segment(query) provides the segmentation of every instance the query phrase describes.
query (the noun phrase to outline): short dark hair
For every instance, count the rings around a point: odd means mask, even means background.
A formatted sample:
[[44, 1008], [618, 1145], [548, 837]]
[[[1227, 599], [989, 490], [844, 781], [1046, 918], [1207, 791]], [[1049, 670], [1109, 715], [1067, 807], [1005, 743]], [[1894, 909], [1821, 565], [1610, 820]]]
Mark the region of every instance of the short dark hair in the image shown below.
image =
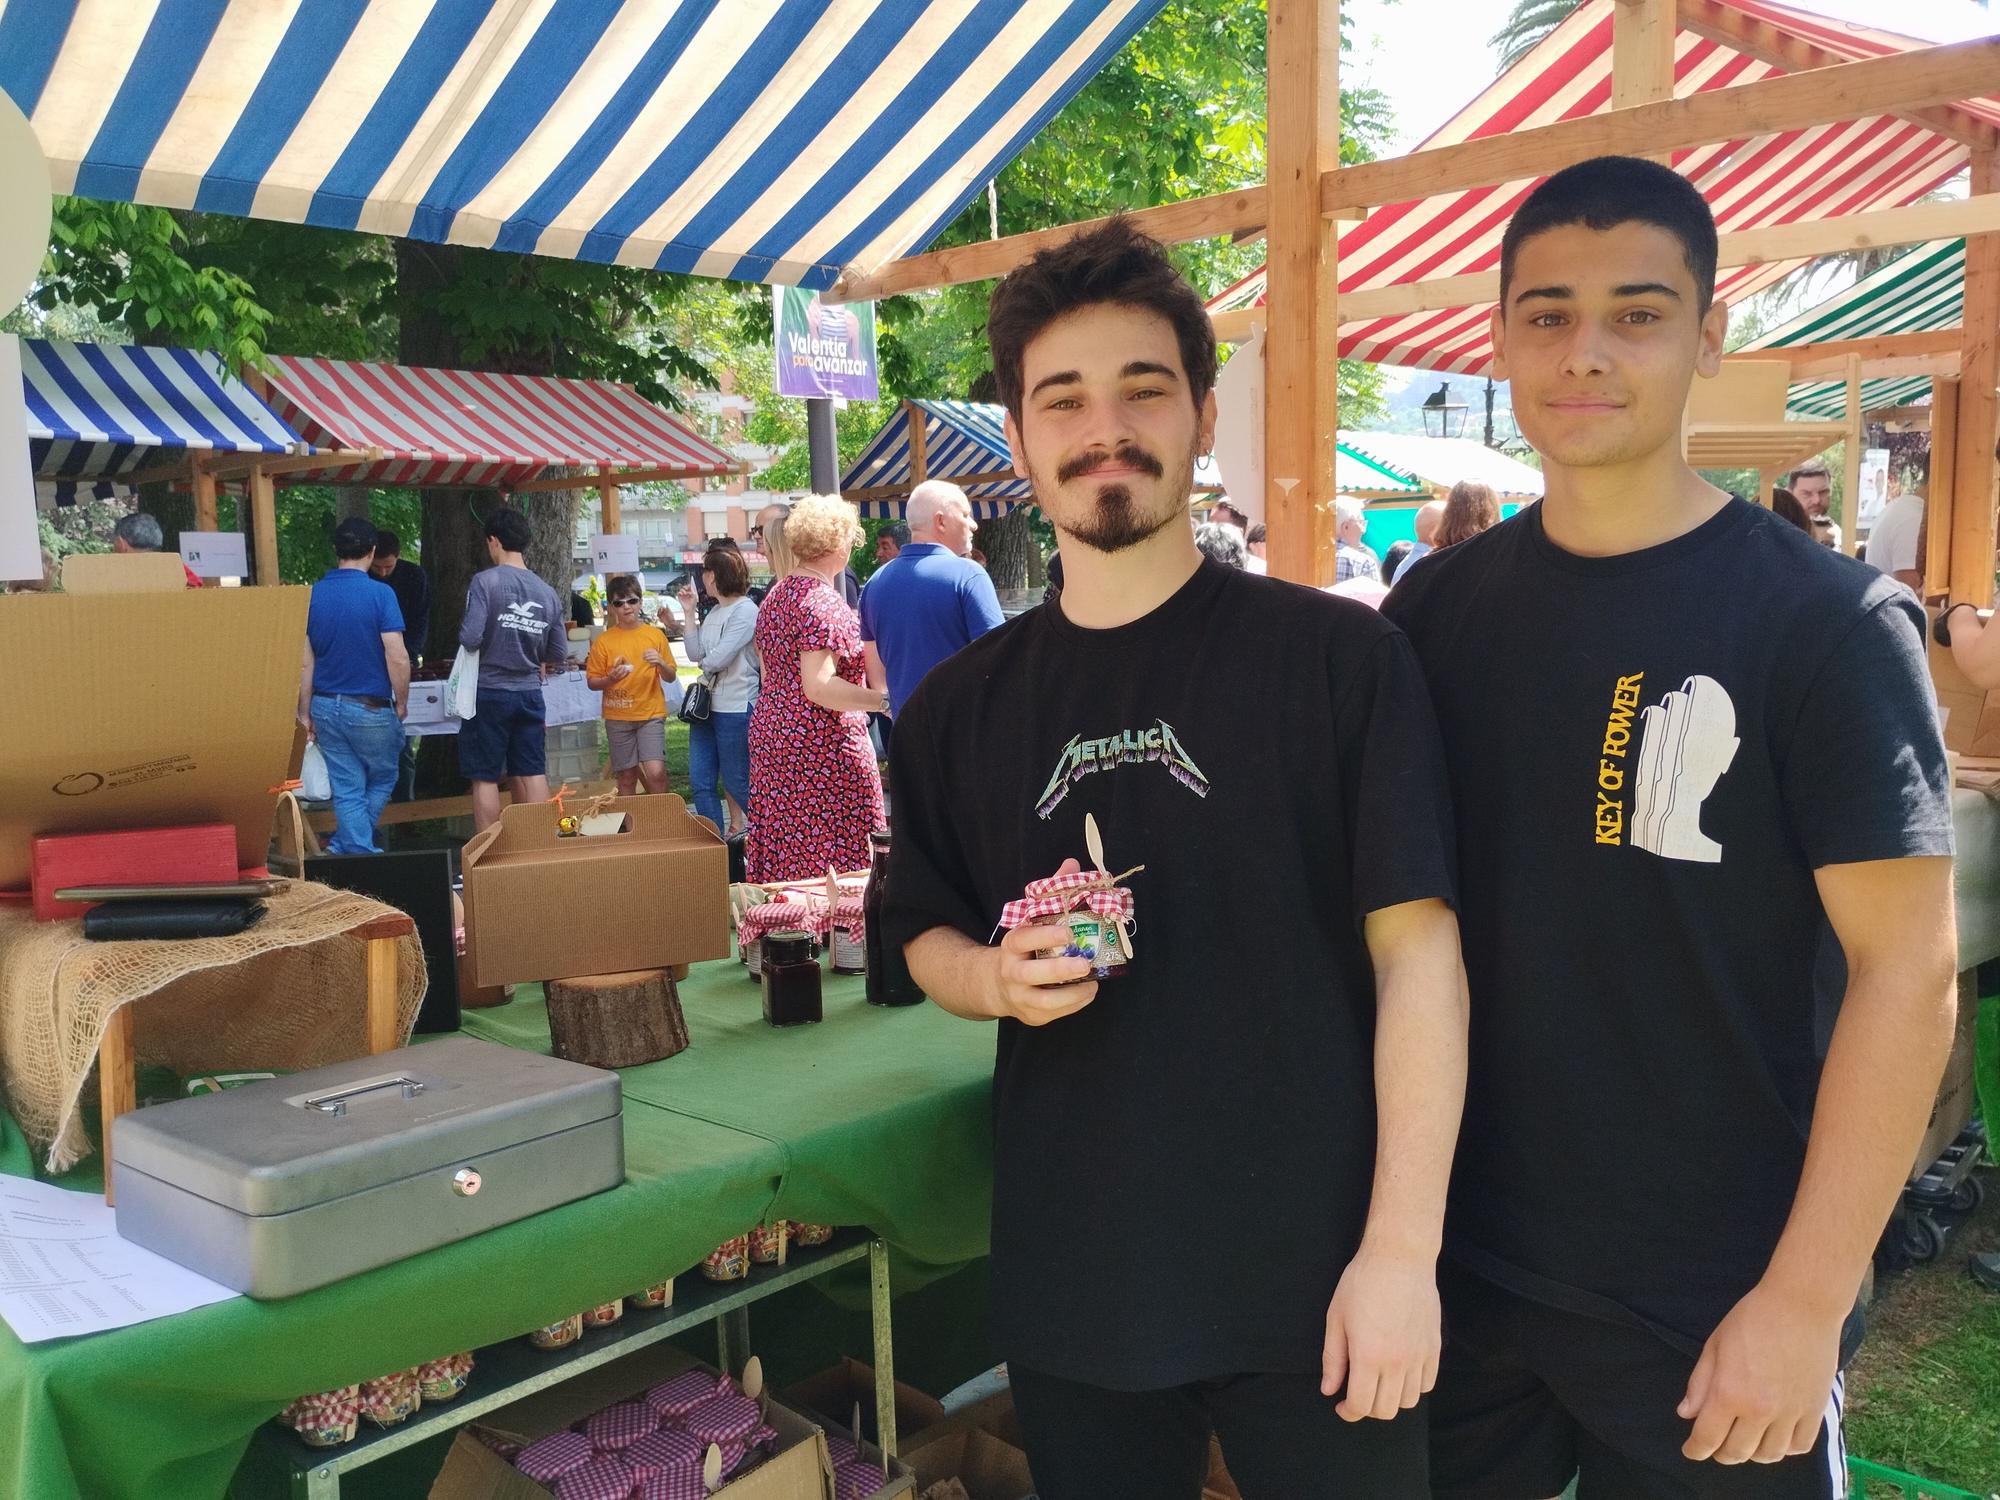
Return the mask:
[[1251, 523], [1246, 533], [1246, 542], [1253, 544], [1267, 542], [1267, 532], [1265, 523], [1260, 521]]
[[746, 593], [749, 580], [748, 567], [740, 551], [732, 542], [729, 546], [713, 545], [704, 554], [701, 567], [713, 573], [717, 595], [736, 596]]
[[370, 556], [377, 548], [377, 529], [366, 517], [350, 516], [338, 522], [333, 529], [332, 539], [335, 556], [342, 561], [351, 561]]
[[1114, 304], [1155, 312], [1173, 327], [1194, 404], [1199, 411], [1215, 383], [1217, 364], [1214, 331], [1200, 296], [1174, 268], [1164, 247], [1119, 215], [1098, 228], [1043, 251], [1005, 277], [993, 293], [989, 310], [989, 346], [1001, 401], [1018, 422], [1024, 399], [1023, 355], [1027, 344], [1057, 320], [1087, 305]]
[[1827, 479], [1831, 483], [1830, 469], [1822, 460], [1814, 459], [1798, 466], [1788, 475], [1788, 487], [1795, 485], [1797, 480], [1803, 477], [1814, 477]]
[[1812, 521], [1801, 502], [1785, 487], [1775, 487], [1772, 493], [1770, 508], [1774, 514], [1802, 530], [1810, 532], [1812, 528]]
[[505, 551], [523, 553], [531, 542], [532, 530], [529, 521], [521, 511], [499, 506], [488, 515], [484, 528], [484, 535], [498, 540]]
[[1504, 306], [1520, 245], [1539, 233], [1578, 224], [1600, 233], [1631, 221], [1661, 228], [1681, 242], [1686, 263], [1696, 285], [1701, 312], [1705, 314], [1713, 300], [1718, 252], [1715, 219], [1705, 199], [1689, 180], [1672, 169], [1638, 157], [1602, 156], [1583, 160], [1548, 177], [1521, 204], [1503, 234], [1499, 285]]
[[639, 578], [629, 573], [608, 575], [606, 582], [606, 598], [607, 602], [619, 596], [624, 595], [643, 599], [643, 588]]
[[911, 530], [905, 521], [891, 521], [883, 526], [878, 533], [878, 539], [882, 536], [886, 536], [900, 548], [911, 544]]
[[379, 556], [388, 556], [399, 557], [401, 544], [399, 535], [393, 531], [385, 528], [377, 530], [376, 541], [376, 551]]

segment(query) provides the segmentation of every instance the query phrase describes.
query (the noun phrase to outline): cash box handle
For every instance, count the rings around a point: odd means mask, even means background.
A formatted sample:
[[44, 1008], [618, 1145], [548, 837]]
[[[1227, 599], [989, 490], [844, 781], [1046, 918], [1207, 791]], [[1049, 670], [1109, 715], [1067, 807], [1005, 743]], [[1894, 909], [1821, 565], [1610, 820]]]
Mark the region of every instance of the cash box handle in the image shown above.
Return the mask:
[[307, 1097], [303, 1102], [304, 1108], [335, 1116], [345, 1116], [348, 1102], [389, 1089], [399, 1089], [403, 1099], [414, 1098], [426, 1089], [424, 1082], [405, 1076], [373, 1080], [331, 1093]]

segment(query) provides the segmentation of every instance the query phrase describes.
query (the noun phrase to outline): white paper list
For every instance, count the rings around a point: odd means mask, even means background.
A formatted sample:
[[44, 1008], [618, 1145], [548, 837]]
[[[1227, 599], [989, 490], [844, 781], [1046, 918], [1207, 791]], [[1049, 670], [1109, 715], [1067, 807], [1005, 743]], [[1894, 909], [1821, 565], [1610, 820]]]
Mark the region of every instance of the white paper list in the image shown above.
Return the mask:
[[235, 1292], [117, 1236], [114, 1210], [94, 1194], [68, 1191], [26, 1178], [0, 1176], [0, 1315], [24, 1343], [97, 1332], [152, 1320], [238, 1296]]

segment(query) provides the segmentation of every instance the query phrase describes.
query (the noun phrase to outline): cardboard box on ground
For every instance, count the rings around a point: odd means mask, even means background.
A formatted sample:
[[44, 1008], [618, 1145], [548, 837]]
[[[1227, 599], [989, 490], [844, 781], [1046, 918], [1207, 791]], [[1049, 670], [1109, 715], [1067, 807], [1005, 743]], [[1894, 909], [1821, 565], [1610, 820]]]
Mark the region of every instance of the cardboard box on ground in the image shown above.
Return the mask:
[[[874, 1371], [870, 1365], [849, 1357], [778, 1392], [781, 1401], [793, 1408], [825, 1419], [846, 1428], [858, 1403], [862, 1410], [864, 1435], [875, 1437]], [[898, 1380], [893, 1386], [898, 1445], [907, 1447], [917, 1434], [947, 1419], [945, 1409], [937, 1399]]]
[[189, 590], [177, 555], [80, 555], [66, 559], [62, 593], [0, 597], [0, 659], [7, 663], [9, 731], [0, 737], [0, 891], [29, 885], [31, 840], [37, 836], [219, 822], [235, 828], [237, 865], [247, 870], [265, 865], [276, 783], [283, 779], [292, 740], [309, 591], [301, 586]]
[[728, 853], [722, 838], [677, 796], [647, 796], [619, 799], [617, 831], [590, 836], [563, 836], [558, 827], [563, 812], [552, 803], [506, 806], [499, 822], [478, 835], [462, 850], [467, 956], [473, 983], [483, 986], [660, 968], [730, 956]]
[[[429, 1500], [549, 1500], [552, 1491], [527, 1477], [479, 1439], [479, 1429], [514, 1442], [530, 1442], [567, 1427], [616, 1402], [630, 1398], [688, 1369], [713, 1368], [663, 1343], [632, 1354], [495, 1411], [458, 1434], [429, 1493]], [[776, 1455], [711, 1493], [721, 1500], [831, 1500], [834, 1490], [832, 1461], [821, 1427], [776, 1400], [766, 1400], [766, 1420], [779, 1436]], [[888, 1500], [913, 1494], [913, 1481], [908, 1467], [891, 1460], [891, 1479], [868, 1500]]]

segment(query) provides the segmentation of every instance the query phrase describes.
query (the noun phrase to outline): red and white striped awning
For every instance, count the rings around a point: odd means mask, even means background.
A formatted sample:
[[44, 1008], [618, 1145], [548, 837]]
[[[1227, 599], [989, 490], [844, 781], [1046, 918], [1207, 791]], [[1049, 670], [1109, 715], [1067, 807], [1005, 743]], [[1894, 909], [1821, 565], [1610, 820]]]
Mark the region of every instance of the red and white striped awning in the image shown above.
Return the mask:
[[[1702, 189], [1724, 233], [1815, 220], [1916, 202], [1965, 169], [1968, 150], [1957, 141], [1905, 118], [1876, 116], [1675, 152], [1672, 165]], [[1339, 285], [1343, 294], [1497, 268], [1505, 224], [1539, 177], [1382, 207], [1338, 235]], [[1610, 107], [1614, 0], [1588, 0], [1555, 31], [1421, 145], [1425, 150], [1606, 112]], [[1681, 0], [1676, 57], [1676, 97], [1754, 81], [1786, 71], [1713, 37], [1734, 27], [1757, 27], [1768, 56], [1808, 47], [1830, 62], [1859, 60], [1920, 48], [1926, 43], [1759, 0]], [[1343, 324], [1339, 349], [1343, 357], [1479, 374], [1490, 360], [1488, 327], [1491, 303]], [[1722, 270], [1717, 294], [1735, 301], [1773, 284], [1802, 263], [1791, 261]], [[1266, 291], [1262, 268], [1210, 301], [1212, 312], [1260, 305]], [[1965, 115], [2000, 127], [2000, 102], [1984, 99], [1955, 106]]]
[[381, 452], [380, 460], [333, 469], [296, 472], [288, 478], [390, 485], [500, 487], [522, 483], [557, 465], [592, 469], [685, 470], [690, 476], [736, 473], [736, 460], [624, 384], [607, 381], [412, 367], [296, 356], [273, 356], [267, 401], [293, 428], [320, 449]]

